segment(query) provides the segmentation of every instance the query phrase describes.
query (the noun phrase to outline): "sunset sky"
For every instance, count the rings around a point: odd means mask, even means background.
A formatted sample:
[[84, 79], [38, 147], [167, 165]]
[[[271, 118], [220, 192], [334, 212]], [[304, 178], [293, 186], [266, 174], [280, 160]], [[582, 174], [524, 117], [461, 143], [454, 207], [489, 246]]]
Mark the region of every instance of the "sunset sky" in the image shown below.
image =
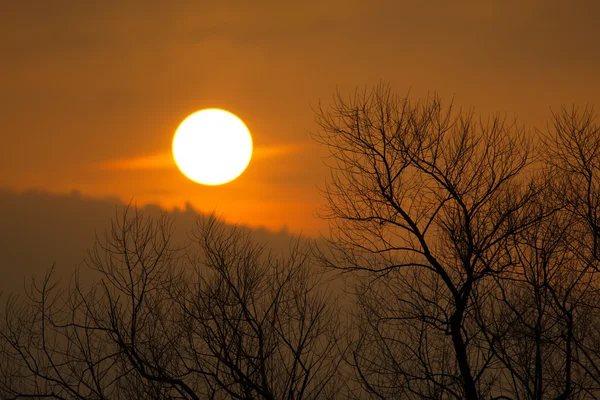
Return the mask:
[[[337, 87], [343, 94], [387, 81], [397, 93], [421, 96], [434, 91], [461, 106], [473, 106], [482, 113], [499, 112], [515, 117], [529, 128], [544, 128], [551, 109], [565, 105], [600, 105], [600, 1], [594, 0], [495, 1], [391, 1], [121, 1], [11, 0], [0, 4], [0, 187], [19, 192], [30, 188], [60, 194], [76, 190], [89, 197], [114, 197], [171, 208], [189, 203], [200, 212], [222, 212], [228, 221], [278, 230], [285, 225], [292, 232], [315, 235], [327, 228], [315, 212], [325, 202], [319, 193], [329, 172], [322, 161], [327, 152], [310, 137], [317, 129], [313, 109], [321, 102], [328, 105]], [[217, 107], [232, 111], [244, 121], [252, 133], [256, 152], [247, 170], [237, 180], [219, 187], [200, 186], [180, 174], [171, 157], [171, 142], [176, 128], [187, 115], [201, 109]]]

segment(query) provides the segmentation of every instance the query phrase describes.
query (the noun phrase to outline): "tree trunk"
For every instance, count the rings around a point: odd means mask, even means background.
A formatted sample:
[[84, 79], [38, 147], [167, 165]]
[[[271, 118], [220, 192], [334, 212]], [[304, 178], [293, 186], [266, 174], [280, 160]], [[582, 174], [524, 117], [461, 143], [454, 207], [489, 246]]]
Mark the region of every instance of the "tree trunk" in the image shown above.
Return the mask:
[[461, 330], [464, 308], [462, 305], [457, 307], [457, 309], [450, 319], [451, 334], [456, 357], [461, 374], [465, 399], [470, 400], [477, 400], [478, 396], [476, 386], [471, 371], [467, 355], [466, 345], [462, 336]]

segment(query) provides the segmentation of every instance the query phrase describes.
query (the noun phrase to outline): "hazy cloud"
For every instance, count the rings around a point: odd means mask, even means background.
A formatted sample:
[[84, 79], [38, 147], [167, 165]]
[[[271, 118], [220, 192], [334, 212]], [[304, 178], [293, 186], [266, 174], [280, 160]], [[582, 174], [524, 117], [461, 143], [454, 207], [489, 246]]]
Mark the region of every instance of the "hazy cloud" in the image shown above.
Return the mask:
[[143, 156], [123, 159], [108, 161], [97, 165], [100, 169], [121, 171], [126, 170], [137, 170], [160, 169], [174, 168], [175, 164], [171, 153], [157, 154], [159, 155]]
[[[175, 168], [176, 166], [171, 153], [163, 153], [154, 155], [128, 158], [104, 162], [97, 165], [99, 169], [116, 171], [139, 170], [168, 169]], [[252, 160], [255, 161], [285, 156], [303, 149], [301, 145], [269, 145], [265, 146], [254, 146]]]
[[[40, 279], [54, 264], [57, 278], [64, 281], [69, 279], [76, 266], [82, 265], [89, 249], [93, 246], [96, 236], [102, 238], [104, 231], [110, 227], [111, 220], [122, 211], [125, 204], [117, 199], [95, 199], [87, 197], [75, 191], [69, 194], [55, 194], [39, 191], [28, 191], [17, 193], [0, 188], [0, 252], [1, 256], [0, 261], [0, 293], [8, 291], [21, 291], [25, 281], [35, 274]], [[189, 241], [189, 234], [198, 216], [202, 214], [187, 204], [185, 208], [168, 211], [168, 215], [175, 220], [175, 234], [173, 238], [175, 243], [183, 243]], [[290, 236], [283, 228], [280, 232], [272, 232], [262, 228], [252, 229], [252, 235], [256, 240], [268, 242], [272, 249], [279, 252], [288, 249]], [[150, 204], [139, 208], [146, 214], [156, 216], [166, 211], [156, 205]], [[88, 279], [89, 275], [81, 278]]]

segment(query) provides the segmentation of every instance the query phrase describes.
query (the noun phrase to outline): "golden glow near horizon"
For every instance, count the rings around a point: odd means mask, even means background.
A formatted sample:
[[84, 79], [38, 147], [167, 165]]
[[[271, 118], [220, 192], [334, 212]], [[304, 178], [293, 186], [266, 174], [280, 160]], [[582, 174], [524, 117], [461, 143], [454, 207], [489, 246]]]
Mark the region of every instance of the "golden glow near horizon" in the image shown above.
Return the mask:
[[204, 185], [220, 185], [232, 181], [241, 175], [247, 167], [251, 159], [253, 146], [250, 132], [244, 123], [235, 115], [227, 111], [219, 109], [204, 109], [190, 115], [179, 125], [173, 139], [172, 150], [174, 159], [181, 172], [191, 180]]

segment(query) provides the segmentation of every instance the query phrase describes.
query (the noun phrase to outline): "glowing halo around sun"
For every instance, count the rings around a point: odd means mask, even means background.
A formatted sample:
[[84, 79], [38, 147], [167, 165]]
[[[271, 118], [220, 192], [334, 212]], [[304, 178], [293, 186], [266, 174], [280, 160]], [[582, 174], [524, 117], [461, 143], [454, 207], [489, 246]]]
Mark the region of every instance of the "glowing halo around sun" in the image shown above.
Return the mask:
[[182, 173], [191, 180], [204, 185], [220, 185], [232, 181], [241, 175], [247, 167], [251, 159], [253, 146], [250, 132], [244, 123], [235, 115], [222, 109], [205, 109], [189, 115], [179, 126], [173, 138], [172, 151], [175, 162]]

